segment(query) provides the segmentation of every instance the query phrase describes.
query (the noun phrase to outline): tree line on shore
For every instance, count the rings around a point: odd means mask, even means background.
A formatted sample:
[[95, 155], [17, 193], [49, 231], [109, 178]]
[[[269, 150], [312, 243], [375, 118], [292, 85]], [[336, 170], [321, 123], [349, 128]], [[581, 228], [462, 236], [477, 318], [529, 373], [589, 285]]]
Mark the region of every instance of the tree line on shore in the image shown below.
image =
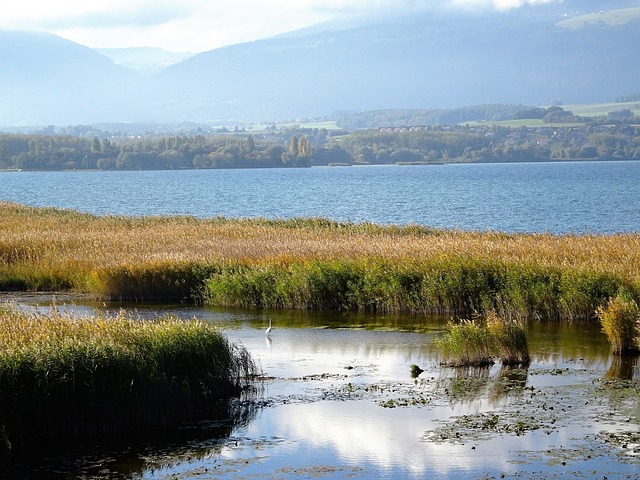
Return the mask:
[[66, 135], [0, 134], [0, 170], [59, 170], [68, 169], [136, 170], [215, 168], [265, 168], [368, 164], [428, 164], [439, 163], [619, 159], [640, 159], [640, 125], [628, 120], [603, 124], [574, 124], [515, 128], [492, 125], [464, 125], [379, 128], [331, 135], [324, 129], [299, 128], [258, 134], [244, 132], [229, 134], [157, 136], [137, 136], [129, 138], [89, 138]]

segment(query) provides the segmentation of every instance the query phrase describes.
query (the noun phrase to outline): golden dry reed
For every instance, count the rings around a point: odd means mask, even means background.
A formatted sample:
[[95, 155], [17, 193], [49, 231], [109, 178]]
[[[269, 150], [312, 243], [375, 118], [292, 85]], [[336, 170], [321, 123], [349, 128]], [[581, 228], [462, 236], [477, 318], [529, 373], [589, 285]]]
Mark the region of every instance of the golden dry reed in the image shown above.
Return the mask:
[[214, 326], [195, 320], [187, 321], [171, 318], [149, 321], [131, 317], [122, 311], [116, 318], [89, 317], [77, 318], [55, 312], [49, 315], [34, 313], [28, 314], [6, 304], [0, 307], [0, 458], [11, 452], [59, 441], [68, 442], [117, 434], [141, 433], [148, 429], [172, 426], [183, 420], [207, 417], [225, 400], [240, 394], [248, 385], [257, 370], [245, 348], [230, 343]]
[[51, 290], [71, 290], [108, 298], [124, 298], [137, 300], [194, 298], [221, 305], [286, 308], [325, 308], [443, 313], [465, 316], [494, 310], [503, 317], [556, 318], [594, 318], [595, 309], [620, 292], [638, 300], [640, 289], [640, 236], [636, 234], [590, 235], [514, 234], [434, 229], [416, 226], [383, 226], [367, 223], [341, 223], [319, 218], [283, 220], [174, 217], [142, 217], [96, 216], [65, 210], [0, 203], [0, 289]]
[[629, 300], [618, 296], [609, 300], [607, 304], [598, 308], [596, 312], [601, 324], [602, 330], [608, 338], [613, 354], [635, 354], [640, 352], [640, 308], [634, 300]]

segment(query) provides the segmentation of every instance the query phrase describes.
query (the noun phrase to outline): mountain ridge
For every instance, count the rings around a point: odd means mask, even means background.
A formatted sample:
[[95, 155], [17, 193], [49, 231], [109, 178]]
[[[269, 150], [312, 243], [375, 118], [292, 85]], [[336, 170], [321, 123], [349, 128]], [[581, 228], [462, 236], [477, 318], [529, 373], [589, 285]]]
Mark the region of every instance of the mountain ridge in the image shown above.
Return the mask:
[[[566, 2], [499, 13], [429, 14], [383, 19], [376, 22], [330, 23], [313, 28], [203, 52], [150, 75], [140, 75], [94, 50], [50, 34], [0, 31], [0, 125], [122, 122], [236, 121], [240, 123], [288, 120], [303, 117], [327, 117], [338, 111], [416, 108], [430, 109], [494, 103], [533, 105], [604, 102], [625, 95], [638, 93], [637, 79], [640, 73], [640, 21], [623, 8], [613, 9], [602, 14], [580, 10], [567, 17], [566, 10], [578, 2]], [[610, 18], [626, 18], [626, 22], [584, 22], [580, 16]], [[606, 4], [634, 10], [632, 2], [616, 0]], [[561, 23], [577, 18], [574, 29]], [[585, 2], [586, 8], [599, 2]]]
[[[435, 108], [487, 103], [521, 103], [535, 105], [564, 101], [575, 103], [611, 100], [616, 92], [638, 88], [628, 79], [637, 73], [638, 52], [628, 48], [639, 40], [638, 29], [628, 25], [612, 29], [594, 28], [571, 30], [561, 28], [547, 18], [504, 14], [510, 22], [502, 22], [494, 16], [469, 16], [454, 23], [446, 18], [428, 17], [315, 34], [294, 39], [277, 38], [233, 46], [202, 53], [159, 74], [168, 84], [183, 85], [183, 91], [202, 91], [209, 88], [219, 93], [201, 99], [200, 107], [223, 110], [225, 100], [232, 103], [237, 111], [259, 104], [270, 111], [271, 118], [293, 116], [306, 104], [315, 115], [327, 115], [337, 109], [347, 110], [418, 107]], [[260, 84], [249, 82], [253, 71], [260, 72]], [[189, 101], [177, 92], [174, 104]]]
[[37, 123], [79, 123], [95, 121], [99, 118], [89, 110], [117, 116], [120, 106], [113, 103], [113, 85], [117, 84], [124, 90], [132, 88], [138, 83], [138, 77], [131, 70], [116, 65], [109, 59], [90, 48], [48, 33], [36, 32], [18, 32], [0, 31], [0, 110], [0, 124]]

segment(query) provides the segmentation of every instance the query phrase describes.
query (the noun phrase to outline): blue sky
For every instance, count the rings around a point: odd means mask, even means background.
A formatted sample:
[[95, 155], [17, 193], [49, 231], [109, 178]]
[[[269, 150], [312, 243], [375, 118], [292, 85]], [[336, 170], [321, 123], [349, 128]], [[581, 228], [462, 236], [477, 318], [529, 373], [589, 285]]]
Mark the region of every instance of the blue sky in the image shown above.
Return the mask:
[[3, 4], [0, 20], [0, 29], [47, 31], [90, 47], [118, 48], [147, 46], [164, 48], [168, 50], [199, 52], [219, 47], [258, 39], [294, 30], [329, 20], [384, 16], [392, 14], [408, 14], [433, 8], [476, 10], [508, 10], [526, 5], [559, 2], [563, 0], [99, 0], [89, 1], [67, 0], [21, 0]]

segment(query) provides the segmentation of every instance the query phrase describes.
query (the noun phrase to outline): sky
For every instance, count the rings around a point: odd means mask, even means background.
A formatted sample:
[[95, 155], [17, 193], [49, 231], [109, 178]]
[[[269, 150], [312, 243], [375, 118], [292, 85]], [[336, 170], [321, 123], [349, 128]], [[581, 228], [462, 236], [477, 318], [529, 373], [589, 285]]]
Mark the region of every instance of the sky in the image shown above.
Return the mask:
[[96, 48], [157, 47], [172, 51], [201, 52], [220, 47], [264, 38], [335, 19], [350, 20], [365, 17], [382, 17], [393, 14], [409, 14], [434, 8], [474, 10], [508, 10], [528, 5], [558, 2], [563, 0], [88, 0], [19, 0], [3, 4], [0, 16], [0, 29], [50, 32], [88, 47]]

